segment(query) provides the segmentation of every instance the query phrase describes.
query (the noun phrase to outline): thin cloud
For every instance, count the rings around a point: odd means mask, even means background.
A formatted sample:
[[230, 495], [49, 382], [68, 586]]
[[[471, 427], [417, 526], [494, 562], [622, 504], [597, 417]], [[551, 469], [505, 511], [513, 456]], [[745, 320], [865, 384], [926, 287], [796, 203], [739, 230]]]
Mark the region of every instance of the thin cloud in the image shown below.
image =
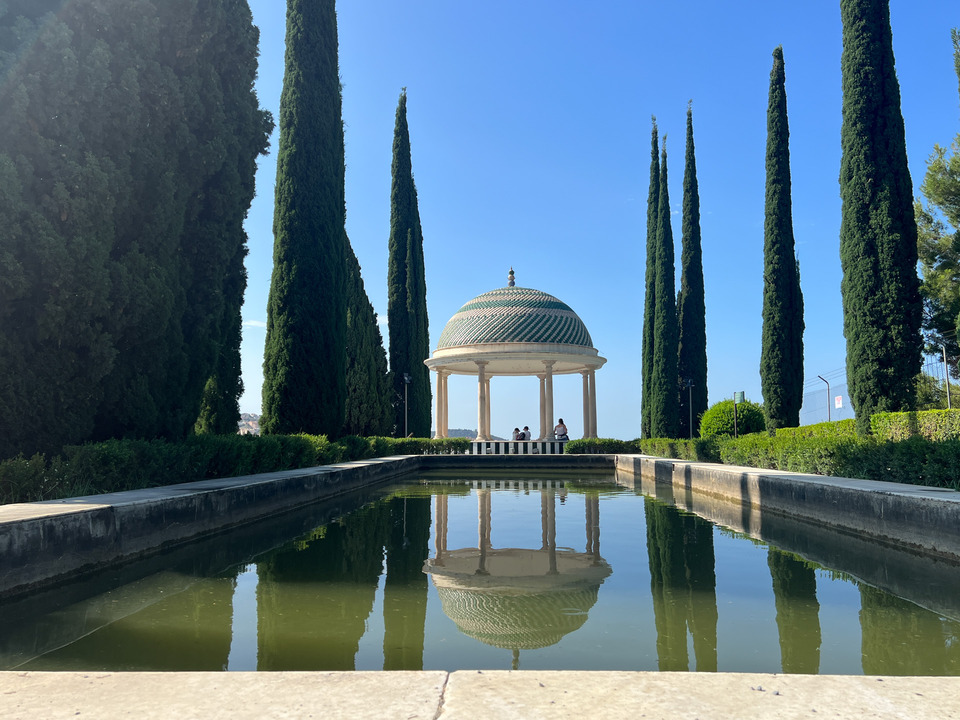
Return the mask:
[[248, 321], [243, 321], [242, 326], [249, 327], [266, 328], [266, 322], [259, 320], [246, 320]]

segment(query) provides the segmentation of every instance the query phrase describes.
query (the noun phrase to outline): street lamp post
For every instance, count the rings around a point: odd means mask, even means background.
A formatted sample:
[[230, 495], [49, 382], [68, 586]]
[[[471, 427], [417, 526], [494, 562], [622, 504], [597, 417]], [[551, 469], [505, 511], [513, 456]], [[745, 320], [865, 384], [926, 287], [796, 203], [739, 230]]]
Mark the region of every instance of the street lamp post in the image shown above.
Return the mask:
[[408, 437], [408, 387], [411, 381], [411, 375], [408, 373], [404, 373], [402, 377], [404, 384], [404, 437]]
[[828, 381], [824, 378], [819, 375], [817, 377], [827, 384], [827, 406], [828, 422], [832, 421], [831, 420], [830, 399], [831, 401], [830, 392], [830, 385]]

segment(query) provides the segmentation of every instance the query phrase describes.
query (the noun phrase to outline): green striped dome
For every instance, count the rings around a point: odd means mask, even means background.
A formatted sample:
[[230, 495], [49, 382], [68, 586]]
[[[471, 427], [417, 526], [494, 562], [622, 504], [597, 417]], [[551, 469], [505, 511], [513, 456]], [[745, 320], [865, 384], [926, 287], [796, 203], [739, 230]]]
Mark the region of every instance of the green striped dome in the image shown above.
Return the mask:
[[583, 322], [570, 307], [553, 296], [534, 289], [509, 286], [482, 294], [464, 304], [445, 326], [438, 343], [438, 350], [463, 346], [491, 343], [538, 343], [565, 344], [592, 348], [592, 340]]

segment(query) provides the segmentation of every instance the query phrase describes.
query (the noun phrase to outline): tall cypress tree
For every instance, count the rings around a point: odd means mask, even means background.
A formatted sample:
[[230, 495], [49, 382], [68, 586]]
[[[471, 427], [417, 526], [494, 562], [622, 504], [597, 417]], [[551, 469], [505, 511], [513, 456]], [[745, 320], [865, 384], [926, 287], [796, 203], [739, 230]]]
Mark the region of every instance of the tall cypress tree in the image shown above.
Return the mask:
[[233, 312], [242, 293], [243, 218], [252, 197], [256, 155], [265, 149], [272, 121], [259, 107], [253, 85], [257, 67], [257, 35], [246, 0], [183, 0], [161, 4], [137, 0], [105, 0], [94, 3], [64, 3], [51, 0], [15, 0], [0, 7], [0, 159], [0, 217], [3, 277], [0, 281], [0, 378], [0, 405], [18, 421], [0, 436], [0, 455], [58, 451], [61, 445], [111, 437], [184, 437], [197, 420], [203, 390], [232, 334]]
[[650, 414], [652, 395], [653, 353], [656, 300], [657, 227], [659, 207], [660, 173], [658, 139], [658, 129], [655, 116], [653, 117], [651, 135], [651, 156], [647, 214], [645, 288], [642, 340], [641, 370], [642, 374], [641, 415], [641, 433], [643, 438], [650, 438]]
[[660, 184], [658, 202], [658, 210], [655, 285], [656, 303], [654, 329], [653, 368], [651, 380], [651, 437], [664, 438], [676, 438], [679, 433], [678, 336], [676, 306], [674, 252], [668, 189], [666, 137], [664, 137], [660, 163]]
[[223, 340], [214, 371], [204, 387], [199, 415], [194, 429], [196, 433], [236, 434], [240, 419], [239, 398], [243, 391], [240, 348], [242, 337], [242, 306], [247, 277], [243, 262], [246, 255], [245, 244], [232, 260], [229, 275], [231, 280], [224, 289], [225, 308], [223, 321], [225, 325]]
[[[417, 194], [413, 176], [406, 108], [406, 91], [404, 87], [399, 99], [396, 115], [393, 149], [388, 274], [388, 321], [390, 369], [394, 378], [395, 418], [396, 434], [403, 434], [405, 425], [408, 434], [420, 437], [430, 437], [432, 395], [429, 372], [423, 361], [429, 357], [429, 343], [422, 231], [418, 207]], [[405, 388], [404, 373], [410, 377], [410, 383]]]
[[274, 222], [274, 265], [268, 304], [261, 428], [268, 433], [308, 432], [336, 437], [342, 432], [345, 408], [346, 350], [344, 151], [338, 60], [338, 41], [334, 0], [288, 0], [285, 72], [280, 111], [280, 124]]
[[359, 263], [348, 241], [344, 239], [347, 264], [347, 362], [346, 379], [347, 389], [344, 433], [361, 436], [376, 436], [389, 435], [393, 425], [393, 412], [391, 382], [387, 370], [387, 359], [377, 321], [377, 317], [365, 291]]
[[798, 427], [803, 391], [803, 303], [793, 235], [788, 120], [786, 102], [784, 65], [782, 47], [777, 47], [772, 54], [774, 59], [770, 79], [767, 124], [765, 220], [764, 229], [764, 278], [762, 344], [760, 371], [766, 426], [771, 434], [777, 427]]
[[679, 398], [679, 417], [680, 437], [689, 437], [698, 434], [699, 418], [707, 410], [707, 369], [704, 284], [700, 224], [700, 208], [693, 134], [692, 109], [688, 104], [687, 115], [685, 161], [683, 192], [682, 247], [681, 264], [681, 287], [678, 300], [678, 373], [682, 383], [691, 387], [682, 387]]
[[868, 434], [873, 412], [910, 410], [915, 406], [915, 377], [922, 363], [920, 330], [922, 311], [917, 273], [917, 230], [913, 205], [911, 179], [908, 170], [898, 81], [895, 72], [888, 2], [884, 0], [840, 0], [843, 29], [842, 74], [843, 90], [840, 187], [842, 202], [840, 245], [848, 391], [855, 412], [858, 432]]

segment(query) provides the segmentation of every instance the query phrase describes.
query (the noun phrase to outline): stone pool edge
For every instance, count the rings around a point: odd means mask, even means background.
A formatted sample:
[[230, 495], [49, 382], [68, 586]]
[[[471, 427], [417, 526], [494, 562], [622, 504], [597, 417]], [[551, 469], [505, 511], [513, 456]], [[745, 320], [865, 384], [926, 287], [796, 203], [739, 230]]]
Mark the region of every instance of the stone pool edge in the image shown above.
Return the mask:
[[706, 463], [690, 462], [636, 455], [617, 455], [615, 463], [619, 478], [632, 477], [634, 486], [658, 497], [696, 511], [696, 495], [713, 497], [739, 505], [743, 510], [745, 525], [758, 524], [747, 522], [749, 512], [771, 512], [809, 522], [842, 532], [865, 536], [898, 547], [919, 551], [960, 562], [960, 492], [940, 488]]
[[0, 505], [0, 599], [13, 598], [86, 575], [108, 566], [140, 559], [233, 528], [361, 489], [386, 483], [411, 474], [435, 469], [598, 470], [613, 471], [613, 456], [502, 456], [422, 455], [389, 457], [231, 478], [214, 479], [160, 487], [49, 501]]
[[309, 504], [416, 473], [433, 470], [616, 471], [620, 482], [644, 487], [690, 508], [693, 496], [704, 495], [731, 501], [745, 508], [795, 517], [844, 532], [860, 534], [888, 543], [960, 561], [960, 492], [901, 484], [829, 477], [634, 455], [499, 456], [423, 455], [387, 457], [334, 465], [54, 501], [0, 506], [0, 556], [5, 560], [0, 575], [0, 598], [12, 597], [78, 577], [108, 565], [126, 562]]
[[960, 718], [960, 678], [719, 673], [535, 671], [412, 671], [408, 672], [149, 673], [73, 672], [0, 672], [0, 718], [119, 717], [233, 719], [284, 717], [364, 718], [483, 718], [487, 720], [514, 718], [699, 718], [825, 718]]

